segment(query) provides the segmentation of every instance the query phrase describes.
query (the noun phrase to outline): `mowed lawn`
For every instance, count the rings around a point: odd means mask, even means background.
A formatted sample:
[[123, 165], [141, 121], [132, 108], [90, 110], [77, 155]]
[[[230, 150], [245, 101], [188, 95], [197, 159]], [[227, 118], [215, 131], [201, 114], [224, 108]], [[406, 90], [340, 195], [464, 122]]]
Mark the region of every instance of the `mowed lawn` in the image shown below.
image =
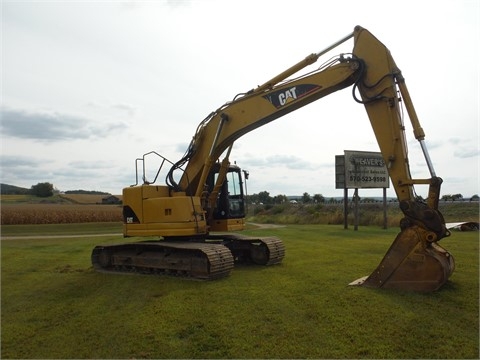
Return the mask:
[[279, 236], [286, 244], [286, 256], [282, 264], [270, 267], [237, 267], [228, 278], [210, 282], [192, 281], [162, 276], [101, 274], [93, 271], [90, 262], [90, 251], [97, 244], [125, 241], [121, 236], [3, 240], [1, 244], [1, 354], [2, 358], [479, 358], [479, 232], [456, 232], [440, 243], [454, 255], [457, 267], [449, 282], [439, 291], [427, 294], [409, 293], [352, 287], [348, 283], [371, 272], [378, 264], [397, 233], [397, 229], [384, 230], [374, 227], [361, 227], [357, 232], [332, 225], [301, 225], [270, 229], [248, 230], [250, 234]]

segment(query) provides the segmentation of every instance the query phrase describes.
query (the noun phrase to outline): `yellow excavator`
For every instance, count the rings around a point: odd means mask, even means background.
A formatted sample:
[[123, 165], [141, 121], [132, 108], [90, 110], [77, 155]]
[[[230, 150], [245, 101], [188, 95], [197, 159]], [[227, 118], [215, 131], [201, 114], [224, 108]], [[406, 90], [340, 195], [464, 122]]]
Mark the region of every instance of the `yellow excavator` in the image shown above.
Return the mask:
[[[387, 48], [366, 29], [356, 26], [353, 32], [318, 53], [312, 54], [260, 86], [239, 95], [210, 114], [199, 124], [184, 156], [175, 164], [154, 151], [137, 160], [137, 183], [123, 190], [124, 237], [143, 237], [144, 241], [137, 241], [121, 244], [96, 246], [92, 253], [92, 265], [100, 271], [164, 274], [202, 279], [215, 279], [228, 276], [237, 261], [264, 265], [279, 264], [285, 255], [284, 243], [276, 237], [249, 237], [235, 234], [245, 226], [245, 206], [242, 171], [228, 160], [234, 142], [243, 135], [338, 90], [351, 86], [354, 100], [365, 107], [404, 216], [400, 224], [401, 230], [377, 268], [369, 276], [359, 279], [355, 284], [368, 287], [428, 292], [439, 289], [448, 279], [455, 267], [453, 256], [438, 244], [439, 240], [450, 235], [438, 206], [442, 179], [436, 175], [424, 141], [425, 134], [419, 122], [402, 74]], [[427, 179], [413, 179], [410, 172], [405, 132], [403, 106], [407, 111], [415, 137], [420, 143], [431, 177]], [[303, 74], [299, 72], [316, 62], [318, 58], [353, 37], [353, 52], [335, 56], [319, 67]], [[152, 156], [160, 161], [154, 181], [147, 181], [145, 174], [145, 161]], [[422, 202], [414, 191], [414, 185], [428, 185], [428, 198]], [[166, 168], [165, 185], [156, 185], [157, 176]], [[138, 181], [140, 164], [143, 168], [142, 183]]]

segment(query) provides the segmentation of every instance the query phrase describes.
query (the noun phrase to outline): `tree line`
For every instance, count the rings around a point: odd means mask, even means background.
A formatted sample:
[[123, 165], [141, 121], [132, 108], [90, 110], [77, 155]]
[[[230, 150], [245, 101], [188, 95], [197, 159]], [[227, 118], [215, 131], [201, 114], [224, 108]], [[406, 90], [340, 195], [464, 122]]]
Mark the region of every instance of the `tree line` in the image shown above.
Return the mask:
[[313, 195], [313, 196], [306, 192], [299, 198], [294, 200], [283, 194], [277, 195], [272, 197], [268, 191], [262, 191], [257, 194], [247, 195], [246, 198], [248, 203], [255, 204], [279, 204], [286, 203], [292, 201], [306, 203], [322, 203], [326, 201], [324, 196], [321, 194], [317, 194]]
[[[283, 194], [272, 196], [271, 197], [268, 191], [262, 191], [257, 194], [247, 195], [246, 198], [247, 202], [251, 204], [281, 204], [291, 202], [300, 202], [305, 204], [314, 203], [322, 203], [326, 202], [325, 197], [321, 194], [310, 195], [308, 192], [304, 192], [302, 196], [294, 200]], [[52, 196], [59, 191], [54, 188], [54, 185], [48, 182], [33, 184], [30, 189], [15, 186], [6, 184], [0, 184], [1, 195], [31, 195], [39, 197], [48, 197]], [[110, 195], [110, 193], [97, 191], [77, 190], [65, 191], [65, 194], [82, 194], [105, 195]], [[446, 201], [465, 201], [465, 200], [462, 194], [446, 194], [441, 197], [441, 200]], [[476, 194], [471, 197], [468, 201], [479, 201], [479, 196]], [[423, 198], [418, 197], [420, 201]]]
[[[450, 195], [452, 194], [446, 194], [448, 195], [443, 195], [441, 198], [441, 200], [446, 201], [465, 201], [465, 200], [462, 194], [456, 194]], [[478, 195], [474, 195], [468, 200], [471, 201], [479, 201], [479, 197]]]
[[[1, 190], [1, 195], [31, 195], [39, 197], [50, 197], [59, 192], [58, 190], [54, 188], [54, 185], [48, 182], [43, 182], [32, 185], [30, 189], [15, 186], [6, 184], [1, 184], [0, 188]], [[79, 190], [72, 190], [68, 191], [65, 191], [65, 194], [81, 194], [104, 195], [110, 195], [110, 193], [104, 192], [95, 191]]]
[[[270, 204], [268, 205], [281, 204], [291, 202], [297, 202], [306, 204], [315, 203], [335, 202], [334, 198], [328, 200], [321, 194], [317, 194], [313, 195], [313, 196], [306, 192], [300, 197], [295, 198], [294, 200], [290, 197], [283, 195], [270, 196], [270, 193], [267, 191], [262, 191], [257, 194], [247, 195], [246, 197], [247, 203], [254, 204]], [[441, 201], [479, 201], [479, 195], [474, 195], [468, 199], [464, 199], [463, 194], [454, 194], [452, 195], [449, 194], [441, 196]], [[371, 202], [374, 200], [367, 198], [363, 199], [358, 199], [364, 202]], [[417, 200], [424, 200], [421, 196], [417, 196]]]

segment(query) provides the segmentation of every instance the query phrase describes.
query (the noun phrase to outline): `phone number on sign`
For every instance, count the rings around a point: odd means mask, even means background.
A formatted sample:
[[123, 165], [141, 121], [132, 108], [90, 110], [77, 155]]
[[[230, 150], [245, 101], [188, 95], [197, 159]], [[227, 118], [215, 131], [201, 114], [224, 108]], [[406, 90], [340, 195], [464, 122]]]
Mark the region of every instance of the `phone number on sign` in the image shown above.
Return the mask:
[[363, 182], [384, 182], [388, 179], [385, 177], [381, 177], [363, 176], [352, 176], [351, 174], [350, 179], [350, 181]]

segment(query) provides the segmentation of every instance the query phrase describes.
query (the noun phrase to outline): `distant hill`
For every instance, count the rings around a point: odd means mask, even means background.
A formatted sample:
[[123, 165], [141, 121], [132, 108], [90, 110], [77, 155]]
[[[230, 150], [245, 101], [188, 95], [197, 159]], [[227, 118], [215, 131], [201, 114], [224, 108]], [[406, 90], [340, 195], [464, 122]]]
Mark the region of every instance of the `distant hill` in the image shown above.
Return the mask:
[[4, 184], [0, 184], [0, 194], [3, 195], [26, 195], [30, 193], [30, 189], [20, 187], [12, 185]]

